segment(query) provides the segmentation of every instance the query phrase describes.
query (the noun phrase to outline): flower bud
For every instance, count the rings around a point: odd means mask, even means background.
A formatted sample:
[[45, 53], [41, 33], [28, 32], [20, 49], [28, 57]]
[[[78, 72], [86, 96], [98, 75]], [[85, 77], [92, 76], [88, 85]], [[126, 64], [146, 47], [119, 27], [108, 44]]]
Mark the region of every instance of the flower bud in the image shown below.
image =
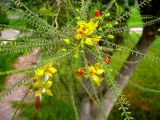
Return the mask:
[[110, 39], [114, 39], [114, 36], [112, 35], [108, 35], [107, 38]]
[[66, 44], [70, 44], [70, 40], [68, 39], [64, 39], [64, 41]]
[[110, 13], [106, 13], [105, 16], [105, 17], [109, 17], [110, 15]]

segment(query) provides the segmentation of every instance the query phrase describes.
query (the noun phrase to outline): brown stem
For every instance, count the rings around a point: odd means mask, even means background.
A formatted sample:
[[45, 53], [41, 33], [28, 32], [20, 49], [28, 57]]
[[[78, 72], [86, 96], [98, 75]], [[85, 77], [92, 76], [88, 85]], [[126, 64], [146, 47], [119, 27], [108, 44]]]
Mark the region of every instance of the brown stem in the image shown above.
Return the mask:
[[40, 107], [40, 96], [36, 96], [35, 107], [35, 109], [34, 120], [37, 120], [37, 112]]

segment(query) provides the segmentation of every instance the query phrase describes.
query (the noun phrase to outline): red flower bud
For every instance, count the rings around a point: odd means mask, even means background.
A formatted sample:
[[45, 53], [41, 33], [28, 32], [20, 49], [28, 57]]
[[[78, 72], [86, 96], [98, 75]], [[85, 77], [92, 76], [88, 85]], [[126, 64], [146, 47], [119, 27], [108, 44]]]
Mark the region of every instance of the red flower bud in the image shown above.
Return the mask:
[[40, 96], [36, 96], [36, 109], [40, 108]]
[[104, 61], [107, 65], [110, 61], [111, 60], [107, 57], [106, 57], [104, 58], [103, 59], [103, 63]]
[[81, 76], [85, 73], [84, 72], [83, 68], [79, 68], [76, 72], [77, 75]]
[[96, 11], [95, 13], [95, 17], [100, 17], [101, 16], [100, 11]]

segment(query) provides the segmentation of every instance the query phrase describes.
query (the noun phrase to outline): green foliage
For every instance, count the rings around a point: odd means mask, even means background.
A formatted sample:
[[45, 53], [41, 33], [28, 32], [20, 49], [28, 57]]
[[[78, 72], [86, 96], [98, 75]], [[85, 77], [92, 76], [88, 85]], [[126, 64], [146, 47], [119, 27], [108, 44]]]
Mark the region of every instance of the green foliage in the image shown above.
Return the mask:
[[[65, 99], [56, 97], [52, 97], [44, 96], [45, 98], [42, 103], [41, 105], [41, 109], [38, 112], [38, 119], [46, 120], [48, 119], [57, 120], [58, 117], [58, 119], [69, 120], [74, 120], [74, 113], [72, 107], [71, 108], [70, 103], [67, 103]], [[33, 119], [34, 115], [34, 100], [31, 104], [27, 105], [28, 104], [24, 105], [24, 106], [21, 113], [22, 119], [23, 117], [26, 118], [27, 116], [27, 119]]]
[[[155, 119], [159, 119], [159, 114], [158, 110], [160, 106], [159, 105], [158, 101], [159, 97], [159, 71], [155, 70], [160, 68], [160, 66], [159, 62], [156, 62], [150, 61], [147, 59], [143, 59], [140, 64], [136, 71], [129, 82], [128, 86], [127, 87], [124, 92], [124, 93], [130, 102], [131, 104], [131, 106], [129, 107], [132, 114], [136, 120], [138, 119], [147, 120], [154, 118]], [[123, 64], [123, 62], [124, 62], [122, 58], [126, 58], [128, 53], [124, 51], [118, 50], [112, 57], [111, 64], [110, 64], [114, 70], [119, 70]], [[159, 37], [157, 37], [157, 38], [147, 53], [159, 57], [159, 50], [158, 52], [159, 46]], [[124, 119], [120, 116], [120, 112], [118, 110], [119, 105], [116, 105], [113, 109], [109, 118], [110, 119], [112, 120], [117, 119], [122, 120]], [[124, 45], [130, 47], [134, 46], [136, 43], [140, 35], [131, 34], [129, 41], [127, 39]], [[119, 59], [119, 61], [116, 60]], [[153, 72], [150, 71], [153, 70]], [[147, 65], [147, 70], [146, 68]]]
[[[46, 6], [37, 7], [39, 16], [29, 8], [27, 7], [28, 5], [23, 3], [19, 0], [12, 0], [18, 8], [16, 8], [5, 5], [5, 9], [9, 10], [11, 15], [15, 14], [20, 17], [20, 21], [18, 25], [16, 21], [12, 21], [13, 26], [1, 24], [0, 28], [15, 28], [25, 33], [26, 37], [20, 37], [16, 40], [5, 44], [4, 43], [0, 44], [0, 55], [12, 55], [22, 53], [28, 52], [37, 48], [41, 53], [40, 60], [34, 65], [29, 68], [24, 68], [17, 70], [8, 71], [8, 68], [4, 71], [0, 71], [0, 75], [12, 74], [18, 72], [23, 72], [25, 76], [21, 79], [16, 81], [15, 83], [0, 94], [0, 101], [2, 99], [21, 85], [23, 85], [30, 77], [34, 80], [29, 83], [29, 88], [35, 86], [36, 86], [34, 73], [35, 75], [35, 70], [44, 68], [44, 66], [52, 63], [58, 70], [56, 75], [50, 78], [53, 83], [52, 89], [54, 97], [49, 97], [42, 94], [41, 104], [42, 102], [41, 108], [35, 110], [34, 101], [30, 104], [22, 108], [21, 116], [27, 117], [29, 119], [33, 119], [34, 115], [34, 111], [38, 112], [38, 119], [48, 120], [49, 119], [57, 119], [70, 120], [74, 119], [79, 120], [79, 108], [83, 93], [84, 92], [92, 101], [100, 111], [100, 112], [105, 120], [103, 104], [103, 89], [111, 89], [115, 95], [119, 97], [118, 102], [119, 106], [119, 110], [123, 110], [121, 114], [125, 120], [129, 120], [133, 119], [130, 110], [129, 112], [130, 103], [126, 98], [120, 89], [115, 79], [115, 74], [124, 77], [117, 72], [120, 68], [129, 54], [134, 54], [137, 56], [156, 62], [160, 62], [159, 56], [155, 55], [144, 54], [132, 49], [138, 41], [125, 41], [117, 46], [117, 40], [112, 40], [117, 33], [129, 32], [130, 28], [145, 26], [154, 24], [160, 21], [160, 19], [152, 16], [145, 16], [146, 22], [144, 23], [137, 22], [138, 25], [128, 25], [123, 26], [121, 22], [134, 12], [138, 16], [139, 12], [133, 10], [124, 12], [122, 16], [117, 12], [115, 15], [110, 9], [114, 6], [118, 7], [117, 2], [113, 0], [105, 7], [98, 2], [93, 2], [90, 0], [72, 1], [68, 0], [63, 4], [57, 0], [55, 3], [48, 3], [46, 0]], [[131, 82], [131, 85], [142, 90], [149, 92], [158, 92], [158, 91], [143, 86], [135, 82]], [[101, 8], [101, 5], [104, 10], [100, 13], [101, 17], [92, 15], [95, 12], [96, 8]], [[77, 69], [81, 68], [86, 75], [77, 77]], [[103, 60], [106, 56], [112, 59], [110, 65]], [[150, 0], [145, 0], [140, 3], [138, 7], [148, 4]], [[103, 86], [96, 85], [96, 82], [102, 80], [104, 81]], [[20, 109], [26, 96], [25, 95], [17, 108]], [[130, 24], [138, 18], [133, 18], [129, 20]], [[113, 56], [104, 50], [113, 52]], [[100, 63], [94, 68], [93, 66], [96, 62]], [[130, 45], [125, 46], [126, 42], [130, 42]], [[129, 38], [129, 33], [123, 35]], [[38, 87], [32, 91], [37, 92]], [[26, 24], [28, 24], [30, 28], [26, 28]], [[68, 39], [68, 42], [65, 42], [64, 39]], [[56, 5], [58, 9], [54, 11]], [[110, 15], [105, 13], [111, 13], [111, 19]], [[44, 80], [47, 79], [45, 74]], [[102, 30], [98, 29], [102, 26]], [[103, 45], [99, 45], [101, 41]], [[98, 67], [102, 64], [102, 68]], [[121, 52], [114, 52], [119, 50]], [[38, 3], [43, 1], [37, 1]], [[90, 6], [94, 6], [91, 9]], [[122, 58], [119, 58], [121, 54]], [[103, 77], [101, 77], [103, 72]]]
[[1, 20], [0, 18], [0, 24], [9, 24], [9, 18], [8, 20], [7, 15], [5, 11], [0, 7], [0, 16]]
[[[1, 60], [0, 61], [0, 71], [1, 73], [7, 71], [11, 69], [13, 69], [12, 66], [15, 61], [20, 54], [15, 54], [11, 56], [9, 55], [5, 55], [7, 56], [0, 55]], [[4, 90], [5, 78], [6, 76], [5, 75], [1, 75], [0, 78], [0, 91]]]

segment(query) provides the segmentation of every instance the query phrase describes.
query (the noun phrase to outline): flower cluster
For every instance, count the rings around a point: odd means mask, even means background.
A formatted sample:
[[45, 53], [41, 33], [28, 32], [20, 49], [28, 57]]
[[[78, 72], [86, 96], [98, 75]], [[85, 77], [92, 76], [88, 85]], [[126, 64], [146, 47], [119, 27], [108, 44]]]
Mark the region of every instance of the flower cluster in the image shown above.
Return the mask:
[[93, 35], [93, 34], [95, 30], [98, 26], [98, 22], [96, 22], [92, 20], [91, 19], [88, 23], [85, 21], [78, 21], [77, 24], [79, 27], [76, 31], [77, 32], [76, 37], [77, 40], [80, 40], [80, 44], [83, 48], [84, 44], [90, 45], [93, 45], [100, 41], [101, 37], [102, 38], [101, 36]]
[[36, 91], [35, 94], [35, 96], [41, 96], [41, 95], [43, 92], [50, 96], [52, 96], [52, 93], [49, 88], [51, 87], [52, 83], [51, 79], [50, 81], [49, 78], [53, 76], [53, 74], [57, 72], [57, 69], [52, 66], [52, 64], [48, 64], [44, 66], [43, 67], [36, 70], [35, 69], [34, 76], [34, 83], [32, 85], [33, 88], [32, 89]]
[[99, 76], [103, 74], [101, 73], [104, 73], [104, 71], [101, 64], [97, 62], [95, 65], [93, 65], [89, 66], [88, 71], [89, 69], [89, 74], [93, 80], [96, 84], [97, 86], [101, 86], [100, 85], [103, 79], [103, 78]]
[[84, 76], [86, 78], [90, 78], [94, 81], [97, 86], [101, 86], [100, 85], [103, 79], [101, 76], [104, 72], [104, 71], [101, 64], [98, 62], [96, 64], [88, 66], [87, 68], [79, 68], [76, 72], [76, 74], [80, 77]]

